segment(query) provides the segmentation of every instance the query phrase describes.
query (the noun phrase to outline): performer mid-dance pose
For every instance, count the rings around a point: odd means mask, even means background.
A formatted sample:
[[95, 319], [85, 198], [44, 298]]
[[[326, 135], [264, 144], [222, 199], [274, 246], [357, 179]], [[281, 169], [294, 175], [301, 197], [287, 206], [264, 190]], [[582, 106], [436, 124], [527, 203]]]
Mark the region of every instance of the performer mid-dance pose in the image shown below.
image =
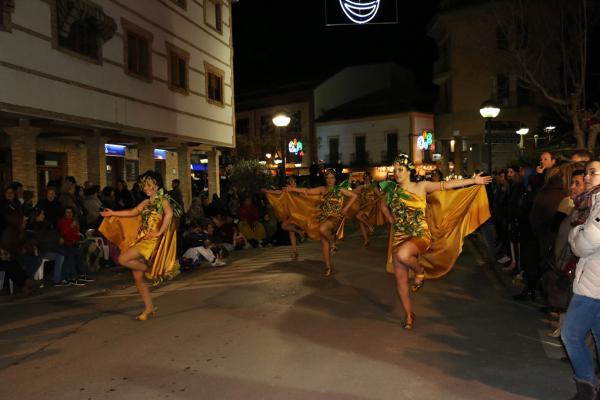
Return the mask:
[[371, 175], [367, 172], [364, 173], [364, 184], [353, 190], [358, 196], [358, 211], [355, 217], [359, 222], [360, 229], [363, 237], [363, 246], [369, 246], [369, 236], [374, 233], [374, 225], [377, 224], [377, 215], [379, 211], [378, 206], [381, 193], [376, 183], [372, 183]]
[[145, 321], [155, 313], [156, 309], [153, 304], [149, 290], [144, 281], [144, 275], [151, 279], [160, 280], [166, 277], [173, 277], [179, 273], [178, 265], [176, 261], [176, 231], [173, 216], [181, 216], [181, 210], [177, 203], [173, 202], [164, 192], [161, 176], [153, 171], [149, 171], [140, 177], [140, 184], [148, 198], [132, 209], [120, 211], [106, 209], [100, 213], [105, 218], [99, 229], [102, 234], [120, 248], [121, 252], [118, 260], [119, 264], [132, 270], [135, 283], [145, 305], [144, 311], [136, 317], [139, 321]]
[[[419, 263], [419, 256], [431, 248], [432, 236], [426, 217], [427, 195], [434, 192], [463, 187], [469, 185], [484, 185], [491, 182], [491, 177], [487, 176], [476, 175], [471, 179], [456, 180], [444, 182], [411, 182], [411, 177], [415, 172], [415, 167], [406, 155], [401, 154], [394, 161], [394, 176], [395, 182], [382, 182], [380, 186], [387, 194], [386, 201], [381, 202], [382, 210], [391, 226], [390, 240], [393, 266], [393, 270], [396, 280], [396, 288], [406, 315], [403, 327], [407, 329], [412, 329], [415, 318], [412, 308], [409, 291], [417, 292], [423, 285], [425, 278], [425, 270]], [[468, 215], [470, 203], [474, 201], [480, 193], [470, 191], [461, 195], [465, 198], [455, 205], [465, 211], [449, 218], [464, 219], [467, 215], [473, 219], [472, 223], [460, 224], [452, 224], [439, 236], [444, 238], [439, 242], [442, 247], [454, 247], [450, 253], [444, 257], [436, 256], [442, 264], [452, 263], [442, 268], [447, 272], [456, 259], [462, 245], [462, 238], [473, 230], [489, 217], [489, 210], [485, 211], [487, 207], [487, 198], [484, 191], [482, 195], [484, 200], [480, 200], [480, 205], [484, 211], [478, 213], [479, 208], [476, 208], [474, 217]], [[409, 269], [414, 271], [415, 275], [413, 286], [409, 290]], [[466, 226], [460, 232], [455, 233], [456, 226]], [[460, 243], [452, 241], [460, 238]]]
[[[291, 257], [294, 261], [298, 259], [299, 255], [297, 248], [297, 241], [296, 234], [300, 235], [303, 240], [306, 234], [299, 226], [292, 217], [289, 212], [284, 211], [283, 208], [276, 207], [274, 206], [273, 208], [281, 222], [281, 228], [289, 233], [289, 237], [292, 248], [292, 253]], [[295, 178], [291, 176], [287, 178], [287, 187], [296, 188], [297, 186]], [[279, 195], [283, 193], [283, 190], [276, 190], [262, 189], [262, 192], [273, 195]], [[271, 201], [270, 197], [267, 198]]]
[[[283, 191], [290, 192], [296, 192], [309, 195], [316, 194], [321, 196], [320, 206], [319, 207], [320, 211], [315, 222], [318, 223], [318, 228], [325, 265], [323, 276], [330, 277], [333, 273], [333, 269], [331, 263], [331, 256], [335, 249], [335, 238], [338, 231], [343, 228], [344, 217], [358, 196], [346, 188], [346, 183], [336, 185], [336, 171], [330, 168], [325, 171], [326, 185], [310, 189], [286, 187]], [[344, 197], [348, 198], [348, 202], [344, 202]], [[308, 231], [310, 235], [310, 229]]]

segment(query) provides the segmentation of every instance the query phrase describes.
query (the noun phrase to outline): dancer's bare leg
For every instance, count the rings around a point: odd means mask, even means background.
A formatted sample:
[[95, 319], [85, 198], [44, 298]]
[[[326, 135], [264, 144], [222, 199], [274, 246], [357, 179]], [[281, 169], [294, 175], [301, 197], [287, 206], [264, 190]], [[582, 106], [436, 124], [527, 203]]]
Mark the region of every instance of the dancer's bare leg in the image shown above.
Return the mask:
[[119, 255], [118, 260], [119, 265], [130, 269], [145, 272], [148, 267], [145, 261], [141, 255], [138, 249], [132, 247], [127, 250]]
[[332, 235], [333, 226], [331, 222], [325, 220], [319, 227], [320, 234], [321, 238], [321, 244], [324, 261], [325, 265], [324, 274], [326, 276], [330, 276], [332, 272], [331, 259], [331, 247], [333, 244], [333, 233]]
[[367, 227], [363, 222], [359, 221], [359, 225], [360, 229], [363, 239], [363, 246], [365, 246], [369, 244], [369, 232]]
[[145, 306], [144, 312], [147, 314], [154, 311], [154, 306], [150, 294], [150, 292], [144, 280], [144, 272], [137, 270], [131, 270], [134, 278], [135, 284], [141, 296]]
[[409, 276], [408, 271], [408, 267], [401, 264], [397, 255], [397, 252], [393, 256], [393, 262], [397, 293], [401, 302], [402, 307], [406, 316], [410, 316], [412, 312], [412, 306], [410, 298], [409, 284], [408, 279]]

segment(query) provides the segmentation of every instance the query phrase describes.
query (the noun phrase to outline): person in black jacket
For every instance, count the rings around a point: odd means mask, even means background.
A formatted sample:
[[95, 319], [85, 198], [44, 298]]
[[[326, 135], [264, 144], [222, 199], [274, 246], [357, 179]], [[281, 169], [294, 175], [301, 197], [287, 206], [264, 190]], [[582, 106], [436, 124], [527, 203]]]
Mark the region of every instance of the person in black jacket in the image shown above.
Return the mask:
[[126, 210], [130, 209], [134, 207], [134, 200], [132, 195], [128, 188], [127, 183], [122, 179], [118, 179], [114, 193], [115, 195], [116, 206], [116, 210]]

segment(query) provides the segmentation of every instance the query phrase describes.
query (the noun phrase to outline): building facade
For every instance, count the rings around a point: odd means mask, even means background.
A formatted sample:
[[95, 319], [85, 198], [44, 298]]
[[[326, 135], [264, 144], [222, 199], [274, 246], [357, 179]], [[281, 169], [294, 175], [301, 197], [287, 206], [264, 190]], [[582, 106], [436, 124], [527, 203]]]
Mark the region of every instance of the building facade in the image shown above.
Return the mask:
[[[266, 162], [273, 168], [277, 168], [276, 160], [286, 160], [286, 169], [298, 173], [308, 173], [308, 168], [317, 158], [316, 152], [315, 133], [313, 107], [314, 102], [313, 98], [312, 83], [304, 83], [292, 87], [278, 89], [283, 93], [276, 95], [268, 95], [264, 93], [248, 93], [238, 97], [236, 104], [236, 146], [235, 153], [238, 158], [255, 158]], [[289, 126], [283, 128], [278, 128], [273, 124], [272, 118], [279, 113], [284, 113], [291, 118]]]
[[1, 1], [3, 18], [0, 28], [0, 161], [3, 182], [18, 181], [38, 195], [48, 181], [59, 177], [74, 176], [78, 182], [88, 181], [101, 186], [112, 185], [120, 178], [132, 183], [138, 174], [149, 169], [163, 173], [166, 184], [175, 178], [179, 178], [187, 207], [191, 196], [190, 166], [195, 153], [203, 153], [211, 193], [219, 193], [219, 147], [235, 147], [231, 23], [230, 2], [223, 0], [164, 0], [154, 1], [96, 0], [43, 0], [15, 1]]
[[[525, 143], [532, 143], [534, 134], [542, 130], [544, 117], [547, 112], [547, 103], [542, 97], [531, 92], [519, 80], [519, 70], [511, 61], [509, 54], [516, 46], [526, 46], [527, 40], [541, 40], [534, 31], [507, 32], [498, 23], [498, 11], [491, 2], [471, 1], [444, 1], [442, 5], [442, 10], [429, 25], [428, 35], [436, 41], [438, 49], [438, 57], [433, 67], [433, 81], [439, 88], [439, 94], [435, 109], [435, 123], [437, 136], [443, 143], [441, 150], [446, 160], [454, 159], [458, 169], [488, 168], [489, 149], [484, 145], [485, 121], [478, 112], [482, 103], [491, 98], [499, 103], [501, 111], [496, 120], [507, 126], [527, 126], [531, 131]], [[519, 156], [519, 149], [516, 144], [494, 144], [492, 162], [494, 170]], [[449, 145], [453, 139], [457, 145]]]

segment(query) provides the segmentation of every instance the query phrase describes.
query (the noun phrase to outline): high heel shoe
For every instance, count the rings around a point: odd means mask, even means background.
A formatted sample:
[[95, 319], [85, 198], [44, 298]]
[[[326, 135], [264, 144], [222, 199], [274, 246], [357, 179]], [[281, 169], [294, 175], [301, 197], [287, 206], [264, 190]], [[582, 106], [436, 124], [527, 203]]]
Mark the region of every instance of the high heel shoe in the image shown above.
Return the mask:
[[405, 320], [402, 326], [405, 329], [409, 330], [413, 329], [415, 317], [415, 314], [411, 312], [409, 316], [406, 316]]
[[363, 247], [368, 247], [370, 244], [370, 239], [369, 241], [368, 239], [363, 242]]
[[411, 290], [414, 294], [415, 293], [421, 289], [424, 285], [425, 281], [425, 272], [423, 269], [423, 272], [419, 274], [415, 274], [413, 285], [411, 286]]
[[152, 311], [148, 312], [145, 311], [140, 314], [136, 317], [136, 320], [141, 321], [146, 321], [151, 318], [155, 316], [155, 314], [158, 309], [158, 307], [154, 307], [154, 308]]
[[325, 267], [323, 272], [322, 275], [322, 276], [327, 278], [332, 276], [334, 273], [333, 267]]
[[298, 252], [296, 251], [291, 254], [291, 259], [292, 261], [296, 261], [298, 260], [299, 256]]

